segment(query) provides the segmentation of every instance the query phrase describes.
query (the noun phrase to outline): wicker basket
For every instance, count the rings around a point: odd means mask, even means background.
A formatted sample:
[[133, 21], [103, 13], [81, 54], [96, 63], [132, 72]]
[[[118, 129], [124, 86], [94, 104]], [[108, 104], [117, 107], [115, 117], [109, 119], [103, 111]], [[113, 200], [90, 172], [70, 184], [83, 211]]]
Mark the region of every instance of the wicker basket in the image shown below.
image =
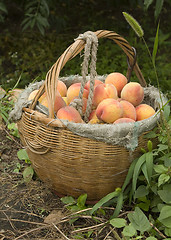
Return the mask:
[[[68, 61], [77, 55], [85, 47], [85, 41], [78, 39], [70, 46], [66, 50], [52, 67], [47, 74], [46, 79], [32, 103], [28, 108], [24, 108], [21, 120], [18, 123], [19, 132], [23, 143], [26, 148], [34, 169], [41, 180], [45, 182], [52, 189], [61, 195], [70, 195], [77, 197], [83, 193], [88, 193], [88, 200], [98, 200], [107, 194], [115, 190], [116, 187], [121, 187], [126, 175], [132, 159], [138, 156], [142, 147], [146, 149], [146, 144], [147, 140], [143, 138], [143, 134], [139, 138], [139, 144], [135, 151], [131, 155], [127, 149], [118, 145], [112, 145], [77, 135], [66, 128], [60, 120], [54, 118], [54, 109], [53, 105], [55, 93], [57, 85], [57, 80], [61, 70], [66, 63]], [[127, 76], [129, 78], [133, 69], [137, 76], [141, 85], [145, 87], [146, 83], [138, 66], [135, 60], [135, 51], [124, 38], [114, 32], [103, 30], [95, 32], [96, 38], [108, 38], [114, 40], [123, 50], [126, 54], [129, 62]], [[49, 117], [35, 110], [36, 103], [39, 98], [45, 91], [47, 95], [49, 108]]]

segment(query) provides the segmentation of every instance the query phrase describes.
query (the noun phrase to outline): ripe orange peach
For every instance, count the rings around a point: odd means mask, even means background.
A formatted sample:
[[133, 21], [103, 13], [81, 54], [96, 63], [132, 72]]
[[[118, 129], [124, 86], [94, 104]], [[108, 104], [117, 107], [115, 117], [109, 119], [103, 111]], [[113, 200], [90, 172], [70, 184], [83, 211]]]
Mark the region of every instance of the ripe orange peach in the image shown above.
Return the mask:
[[144, 98], [144, 90], [143, 88], [139, 83], [135, 82], [129, 82], [131, 83], [127, 83], [124, 87], [121, 92], [121, 98], [124, 100], [128, 101], [134, 105], [134, 106], [138, 106], [142, 101]]
[[107, 98], [100, 102], [98, 106], [97, 105], [96, 113], [97, 117], [101, 120], [107, 123], [112, 123], [123, 116], [123, 108], [121, 104], [116, 100], [112, 98]]
[[105, 82], [107, 84], [113, 84], [116, 88], [118, 92], [118, 96], [120, 96], [121, 91], [125, 85], [126, 85], [128, 80], [127, 79], [124, 75], [118, 72], [114, 72], [112, 73], [111, 73], [106, 77]]
[[46, 96], [44, 96], [44, 97], [41, 101], [40, 103], [44, 106], [48, 108], [48, 102]]
[[155, 110], [150, 105], [146, 104], [140, 104], [140, 105], [136, 107], [136, 109], [137, 119], [135, 120], [140, 121], [146, 119], [154, 115], [155, 114]]
[[[67, 95], [68, 103], [70, 103], [74, 98], [79, 96], [80, 86], [81, 88], [81, 83], [75, 83], [73, 84], [69, 87], [67, 91]], [[83, 97], [88, 98], [88, 91], [89, 90], [85, 89], [84, 88]]]
[[60, 108], [57, 113], [57, 118], [60, 119], [67, 120], [71, 122], [80, 123], [82, 123], [82, 121], [81, 117], [79, 113], [74, 107], [70, 106], [67, 106]]
[[[99, 84], [103, 84], [103, 82], [97, 79], [95, 79], [94, 88]], [[90, 86], [90, 79], [85, 85], [85, 90], [86, 88], [89, 92]]]
[[[33, 90], [30, 94], [28, 98], [28, 100], [33, 100], [35, 97], [38, 91], [39, 90]], [[45, 98], [45, 93], [37, 100], [40, 102]]]
[[122, 101], [119, 101], [123, 108], [123, 118], [130, 118], [134, 120], [135, 122], [136, 120], [136, 111], [134, 106], [129, 102], [125, 100], [120, 100]]
[[57, 87], [58, 92], [59, 92], [62, 97], [65, 97], [67, 93], [67, 88], [65, 84], [65, 83], [60, 80], [58, 80]]
[[[62, 98], [58, 92], [57, 93], [55, 98], [54, 109], [55, 115], [57, 113], [59, 109], [65, 106], [66, 106], [66, 104], [63, 98]], [[41, 101], [40, 103], [44, 106], [48, 108], [48, 102], [46, 97], [44, 97]]]
[[94, 119], [96, 118], [91, 118], [93, 119], [89, 120], [88, 124], [101, 124], [101, 122], [98, 118]]
[[115, 124], [120, 123], [124, 123], [135, 122], [133, 119], [129, 118], [121, 118], [117, 119], [114, 123]]
[[97, 107], [100, 102], [105, 99], [110, 98], [116, 99], [118, 98], [117, 91], [117, 90], [114, 85], [110, 84], [100, 84], [96, 86], [94, 90], [93, 105], [93, 106]]
[[93, 110], [92, 111], [89, 116], [88, 119], [89, 121], [93, 119], [98, 119], [96, 115], [96, 110], [95, 109]]
[[54, 110], [55, 114], [57, 113], [59, 109], [66, 106], [66, 104], [64, 100], [60, 95], [56, 95], [55, 100], [54, 106]]

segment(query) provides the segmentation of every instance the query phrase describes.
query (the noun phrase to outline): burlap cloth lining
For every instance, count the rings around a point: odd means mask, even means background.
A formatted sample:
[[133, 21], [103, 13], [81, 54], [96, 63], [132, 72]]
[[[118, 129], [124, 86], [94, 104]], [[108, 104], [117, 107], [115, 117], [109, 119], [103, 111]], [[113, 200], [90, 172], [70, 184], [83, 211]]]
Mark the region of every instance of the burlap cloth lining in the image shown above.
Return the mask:
[[[111, 124], [95, 124], [75, 123], [64, 120], [61, 120], [67, 128], [76, 134], [85, 137], [91, 138], [96, 140], [105, 142], [113, 145], [117, 144], [125, 147], [129, 150], [133, 151], [138, 145], [138, 138], [141, 134], [145, 132], [153, 129], [157, 124], [160, 119], [160, 107], [168, 101], [162, 93], [162, 101], [160, 97], [159, 90], [153, 86], [149, 86], [144, 88], [144, 98], [143, 103], [146, 103], [152, 106], [156, 111], [155, 115], [147, 119], [133, 123]], [[10, 113], [10, 119], [17, 121], [22, 117], [22, 111], [23, 107], [28, 107], [30, 103], [27, 99], [30, 93], [35, 89], [39, 89], [43, 82], [43, 81], [31, 84], [27, 87], [25, 89], [21, 94], [13, 109]], [[82, 81], [82, 77], [78, 75], [71, 76], [59, 78], [61, 80], [67, 85], [67, 87], [74, 83]], [[48, 115], [48, 109], [38, 103], [36, 107], [36, 110], [44, 113]], [[103, 76], [97, 76], [97, 80], [98, 79], [104, 82], [105, 76]], [[87, 82], [90, 78], [90, 76], [87, 76]]]

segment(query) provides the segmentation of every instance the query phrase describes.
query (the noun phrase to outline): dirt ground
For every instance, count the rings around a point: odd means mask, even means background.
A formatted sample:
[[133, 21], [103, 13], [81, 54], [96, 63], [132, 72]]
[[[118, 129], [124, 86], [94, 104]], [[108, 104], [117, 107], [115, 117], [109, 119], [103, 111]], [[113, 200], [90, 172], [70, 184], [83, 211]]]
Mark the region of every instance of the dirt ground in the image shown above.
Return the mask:
[[[27, 165], [24, 161], [19, 160], [17, 156], [17, 151], [22, 148], [22, 146], [19, 139], [13, 137], [5, 127], [1, 125], [0, 130], [0, 240], [15, 240], [20, 239], [41, 240], [45, 239], [52, 240], [59, 239], [95, 239], [99, 240], [104, 239], [116, 239], [109, 236], [111, 231], [110, 226], [105, 225], [106, 217], [102, 216], [97, 220], [95, 221], [89, 216], [84, 215], [73, 223], [69, 223], [69, 222], [73, 216], [71, 212], [64, 206], [59, 197], [53, 194], [50, 189], [49, 189], [36, 177], [29, 183], [26, 184], [23, 179], [22, 172]], [[84, 233], [79, 231], [80, 228], [85, 229], [85, 234], [89, 231], [93, 232], [90, 238], [86, 234], [84, 238]], [[20, 163], [22, 169], [17, 173], [13, 171], [17, 168], [17, 163]]]

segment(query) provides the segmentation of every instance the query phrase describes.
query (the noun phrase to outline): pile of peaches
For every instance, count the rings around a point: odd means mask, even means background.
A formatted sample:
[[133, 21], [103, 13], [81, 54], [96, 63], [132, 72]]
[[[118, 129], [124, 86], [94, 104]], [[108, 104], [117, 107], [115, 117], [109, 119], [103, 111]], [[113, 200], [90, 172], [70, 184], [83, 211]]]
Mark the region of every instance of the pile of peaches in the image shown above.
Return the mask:
[[[128, 82], [126, 77], [123, 74], [116, 72], [108, 74], [103, 84], [103, 82], [95, 78], [93, 99], [92, 100], [92, 111], [90, 114], [88, 121], [89, 124], [102, 123], [116, 124], [117, 123], [125, 123], [139, 121], [149, 118], [155, 114], [155, 110], [150, 105], [142, 103], [144, 96], [144, 89], [139, 83], [135, 82]], [[57, 91], [54, 106], [54, 110], [56, 115], [58, 119], [68, 120], [76, 123], [80, 123], [84, 122], [80, 114], [74, 107], [70, 105], [74, 100], [74, 99], [78, 98], [81, 85], [81, 83], [74, 83], [67, 88], [64, 82], [58, 80]], [[82, 109], [83, 115], [86, 111], [87, 101], [88, 97], [90, 88], [90, 80], [85, 85], [83, 95], [83, 104]], [[39, 98], [39, 102], [43, 105], [48, 108], [48, 104], [46, 96], [46, 92]], [[39, 90], [35, 90], [30, 93], [28, 100], [32, 100], [35, 96]]]

